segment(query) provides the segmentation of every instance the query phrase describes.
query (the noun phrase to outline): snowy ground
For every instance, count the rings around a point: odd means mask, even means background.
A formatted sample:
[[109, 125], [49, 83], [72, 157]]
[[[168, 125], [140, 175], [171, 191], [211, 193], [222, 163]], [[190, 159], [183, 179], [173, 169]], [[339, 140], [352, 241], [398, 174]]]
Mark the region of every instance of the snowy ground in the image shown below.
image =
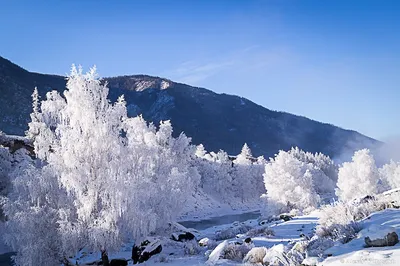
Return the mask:
[[[254, 246], [260, 246], [271, 247], [277, 244], [286, 244], [290, 241], [296, 241], [304, 239], [300, 234], [311, 235], [317, 223], [318, 217], [312, 214], [307, 216], [302, 216], [296, 217], [292, 220], [285, 222], [281, 221], [270, 224], [271, 229], [275, 232], [275, 236], [267, 237], [253, 237]], [[167, 238], [163, 238], [163, 248], [162, 252], [141, 265], [169, 265], [173, 266], [194, 265], [204, 265], [208, 259], [205, 257], [206, 248], [201, 249], [199, 254], [193, 255], [183, 254], [184, 244], [179, 242], [175, 242]], [[232, 220], [226, 224], [219, 224], [199, 230], [196, 235], [198, 239], [206, 237], [212, 238], [219, 232], [229, 229], [235, 230], [235, 228], [242, 226], [257, 227], [258, 223], [257, 219], [252, 219], [241, 222], [238, 221], [247, 219], [251, 214], [254, 218], [255, 213], [245, 213], [240, 215], [228, 215], [219, 217], [222, 222], [226, 222], [230, 219], [234, 218], [237, 220]], [[120, 252], [114, 254], [110, 254], [110, 258], [122, 258], [129, 259], [131, 255], [132, 243], [128, 243]], [[90, 254], [84, 255], [80, 254], [83, 258], [79, 259], [79, 263], [84, 263], [93, 261], [99, 258], [101, 254]], [[203, 227], [203, 222], [209, 223], [210, 219], [203, 220], [190, 221], [193, 226], [199, 228]], [[225, 260], [221, 260], [216, 264], [221, 265], [241, 265], [241, 262], [237, 262]], [[234, 240], [243, 241], [246, 237], [244, 234], [239, 237], [234, 237], [227, 240]], [[217, 217], [211, 219], [218, 223]], [[222, 242], [222, 240], [217, 242]]]
[[396, 228], [396, 233], [400, 236], [400, 210], [396, 209], [386, 209], [386, 210], [379, 212], [373, 214], [362, 222], [363, 229], [360, 233], [358, 238], [353, 240], [346, 244], [333, 247], [326, 251], [326, 254], [330, 253], [334, 256], [327, 258], [322, 265], [353, 265], [351, 266], [360, 265], [400, 265], [400, 243], [392, 247], [370, 248], [364, 248], [364, 237], [368, 235], [366, 232], [372, 225], [373, 227], [380, 226], [391, 226]]
[[[392, 247], [374, 248], [364, 248], [364, 237], [368, 235], [371, 228], [379, 226], [390, 226], [395, 228], [398, 234], [400, 234], [400, 210], [396, 209], [388, 209], [375, 213], [361, 222], [363, 230], [359, 233], [358, 237], [346, 244], [339, 244], [325, 251], [325, 255], [330, 255], [319, 265], [400, 265], [400, 243]], [[317, 211], [308, 215], [304, 216], [295, 217], [291, 220], [285, 222], [281, 220], [277, 222], [270, 223], [269, 226], [274, 232], [275, 236], [260, 236], [252, 238], [253, 242], [256, 247], [265, 247], [269, 248], [278, 244], [287, 244], [295, 241], [304, 240], [306, 236], [312, 236], [317, 225], [319, 212]], [[186, 225], [190, 225], [197, 230], [194, 231], [197, 239], [206, 237], [211, 238], [215, 237], [218, 233], [231, 230], [233, 231], [242, 226], [246, 226], [254, 228], [259, 227], [255, 212], [251, 212], [238, 215], [226, 215], [203, 220], [199, 219], [190, 221], [182, 222]], [[207, 260], [204, 254], [208, 249], [204, 247], [198, 249], [196, 254], [192, 255], [185, 253], [188, 248], [186, 243], [171, 241], [167, 235], [161, 238], [163, 245], [163, 249], [161, 253], [154, 256], [148, 261], [140, 265], [168, 265], [172, 266], [195, 265], [205, 265]], [[131, 251], [133, 243], [128, 243], [121, 248], [120, 252], [109, 254], [110, 259], [115, 258], [121, 258], [130, 259], [131, 255]], [[79, 265], [99, 260], [101, 254], [87, 254], [83, 252], [76, 257]], [[243, 265], [238, 261], [218, 260], [217, 265]], [[239, 235], [239, 237], [232, 237], [227, 241], [243, 241], [246, 235]], [[128, 265], [133, 265], [130, 260]], [[217, 244], [222, 242], [222, 240], [215, 243]]]

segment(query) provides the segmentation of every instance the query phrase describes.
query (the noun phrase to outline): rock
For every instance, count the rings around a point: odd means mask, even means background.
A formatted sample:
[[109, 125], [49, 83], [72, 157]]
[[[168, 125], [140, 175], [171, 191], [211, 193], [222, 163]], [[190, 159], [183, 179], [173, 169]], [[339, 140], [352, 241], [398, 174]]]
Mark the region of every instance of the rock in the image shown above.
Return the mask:
[[258, 219], [258, 225], [265, 225], [272, 222], [277, 221], [279, 221], [279, 217], [275, 216], [274, 217], [266, 218], [262, 218]]
[[376, 199], [375, 197], [371, 195], [368, 195], [358, 200], [358, 203], [366, 203], [370, 201], [375, 201]]
[[286, 221], [284, 222], [291, 220], [292, 220], [292, 216], [288, 214], [281, 214], [279, 217], [280, 219]]
[[199, 244], [199, 246], [208, 246], [208, 245], [210, 241], [210, 239], [208, 238], [204, 238], [202, 239], [198, 242]]
[[110, 266], [127, 266], [128, 264], [128, 262], [124, 259], [112, 259], [110, 262]]
[[252, 239], [249, 237], [245, 239], [244, 242], [248, 244], [252, 243]]
[[377, 247], [392, 246], [396, 245], [399, 241], [399, 240], [398, 236], [396, 232], [392, 232], [390, 233], [389, 233], [385, 236], [383, 238], [379, 238], [371, 240], [370, 237], [365, 237], [365, 242], [367, 247]]
[[374, 224], [362, 230], [359, 234], [360, 237], [364, 236], [364, 242], [365, 240], [366, 247], [375, 247], [392, 246], [398, 243], [399, 241], [398, 236], [396, 232], [396, 228], [390, 226]]
[[193, 240], [196, 237], [190, 232], [184, 232], [180, 233], [173, 233], [171, 237], [172, 240], [182, 242]]
[[192, 233], [196, 233], [197, 231], [193, 229], [189, 229], [183, 226], [178, 223], [170, 223], [169, 226], [170, 226], [170, 230], [176, 233], [172, 233], [171, 238], [172, 240], [182, 242], [189, 241], [195, 239], [195, 235]]
[[146, 261], [151, 257], [156, 254], [160, 253], [162, 250], [162, 246], [160, 240], [149, 238], [142, 242], [140, 246], [138, 246], [134, 245], [132, 249], [132, 259], [134, 264], [139, 263], [145, 262]]

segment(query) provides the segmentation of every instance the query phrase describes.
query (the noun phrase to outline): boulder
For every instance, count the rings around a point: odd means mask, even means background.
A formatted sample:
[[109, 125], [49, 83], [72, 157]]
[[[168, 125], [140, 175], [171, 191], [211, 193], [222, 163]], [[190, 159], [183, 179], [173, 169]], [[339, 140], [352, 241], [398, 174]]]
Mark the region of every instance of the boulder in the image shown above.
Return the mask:
[[145, 262], [146, 261], [151, 257], [161, 252], [162, 250], [162, 246], [160, 240], [155, 239], [151, 238], [148, 238], [139, 245], [141, 246], [134, 245], [132, 249], [132, 259], [134, 264], [139, 263]]
[[183, 232], [179, 233], [173, 233], [171, 237], [172, 240], [182, 242], [193, 240], [196, 237], [190, 232]]
[[204, 238], [202, 239], [198, 242], [199, 244], [199, 246], [208, 246], [211, 240], [208, 238]]
[[251, 244], [252, 243], [252, 239], [249, 237], [245, 239], [244, 242], [248, 244]]
[[396, 245], [399, 241], [399, 240], [398, 236], [396, 232], [391, 232], [381, 238], [370, 239], [372, 238], [368, 237], [365, 237], [365, 243], [367, 247], [377, 247], [392, 246]]
[[292, 218], [292, 216], [288, 214], [281, 214], [279, 217], [280, 219], [286, 221], [284, 222], [291, 220]]
[[391, 246], [396, 245], [399, 241], [398, 236], [396, 232], [396, 228], [390, 226], [373, 224], [368, 227], [362, 230], [359, 234], [360, 237], [364, 237], [364, 242], [365, 240], [366, 247], [376, 247]]
[[368, 195], [364, 197], [357, 200], [356, 199], [357, 203], [361, 204], [362, 203], [367, 203], [371, 201], [375, 201], [376, 199], [375, 197], [371, 195]]

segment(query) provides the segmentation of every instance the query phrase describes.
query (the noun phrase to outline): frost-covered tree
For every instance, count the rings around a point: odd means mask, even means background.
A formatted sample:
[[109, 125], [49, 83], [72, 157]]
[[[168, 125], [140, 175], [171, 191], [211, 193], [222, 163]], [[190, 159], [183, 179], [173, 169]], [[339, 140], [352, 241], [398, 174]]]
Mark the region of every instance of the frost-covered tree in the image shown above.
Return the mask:
[[292, 149], [288, 152], [292, 155], [297, 159], [307, 164], [311, 164], [310, 167], [314, 168], [312, 172], [313, 172], [313, 181], [315, 189], [318, 194], [333, 194], [335, 191], [338, 175], [338, 168], [331, 158], [321, 153], [317, 153], [313, 154], [309, 152], [305, 152], [297, 147]]
[[[0, 221], [1, 223], [4, 219], [2, 197], [7, 195], [10, 185], [10, 178], [9, 174], [11, 170], [12, 166], [12, 156], [8, 149], [9, 148], [4, 147], [0, 145]], [[1, 131], [0, 134], [2, 134]]]
[[384, 188], [380, 190], [382, 190], [398, 188], [400, 187], [400, 164], [399, 162], [395, 162], [392, 160], [387, 164], [383, 165], [379, 170], [379, 174], [381, 179], [382, 185]]
[[263, 191], [263, 186], [262, 175], [264, 171], [264, 167], [265, 161], [263, 157], [253, 159], [250, 148], [245, 143], [241, 153], [232, 160], [227, 153], [221, 150], [217, 153], [213, 152], [207, 153], [203, 145], [198, 145], [196, 152], [196, 164], [201, 176], [201, 180], [200, 185], [204, 192], [213, 197], [229, 204], [234, 204], [240, 201], [242, 202], [258, 200]]
[[314, 169], [311, 164], [307, 164], [297, 159], [291, 154], [288, 152], [280, 151], [275, 158], [271, 158], [269, 163], [265, 165], [264, 181], [265, 187], [267, 191], [263, 198], [267, 200], [268, 205], [266, 211], [267, 215], [277, 214], [295, 209], [302, 211], [311, 208], [317, 207], [320, 201], [320, 197], [316, 192], [313, 183], [313, 177]]
[[[110, 103], [108, 99], [108, 88], [100, 82], [94, 69], [85, 74], [73, 67], [63, 97], [54, 91], [48, 93], [40, 105], [35, 102], [37, 98], [34, 93], [34, 108], [28, 134], [34, 139], [35, 152], [38, 158], [38, 163], [26, 165], [13, 183], [13, 191], [7, 201], [5, 211], [9, 217], [8, 226], [11, 233], [8, 242], [18, 249], [17, 261], [19, 265], [56, 265], [55, 261], [74, 254], [80, 248], [85, 247], [90, 250], [100, 250], [104, 252], [117, 249], [126, 238], [139, 238], [176, 218], [184, 200], [198, 183], [199, 177], [196, 169], [193, 165], [194, 147], [190, 145], [190, 140], [183, 133], [176, 139], [172, 137], [172, 127], [169, 121], [161, 122], [159, 129], [152, 125], [148, 125], [141, 117], [128, 118], [124, 98], [120, 97], [116, 103]], [[44, 239], [38, 247], [47, 251], [32, 257], [34, 251], [24, 252], [31, 247], [34, 238]], [[28, 236], [24, 236], [29, 228], [37, 228]], [[25, 191], [24, 196], [17, 197], [19, 191]], [[44, 228], [49, 228], [49, 236], [47, 237]]]
[[261, 156], [258, 161], [253, 158], [252, 153], [250, 149], [246, 143], [243, 146], [240, 154], [236, 156], [235, 160], [233, 162], [234, 169], [233, 174], [233, 186], [235, 193], [236, 197], [241, 199], [243, 202], [250, 199], [258, 198], [262, 194], [264, 189], [263, 182], [264, 163]]
[[[25, 154], [21, 152], [19, 162], [15, 164], [15, 168], [11, 174], [13, 182], [13, 188], [7, 196], [4, 207], [5, 212], [9, 218], [6, 224], [6, 231], [4, 236], [5, 242], [11, 246], [18, 254], [15, 259], [16, 265], [59, 265], [64, 254], [62, 242], [62, 233], [58, 224], [59, 220], [59, 213], [64, 213], [70, 209], [65, 192], [59, 185], [53, 174], [49, 172], [51, 168], [46, 166], [42, 169], [36, 167], [35, 163]], [[75, 244], [79, 247], [80, 243], [76, 237]]]
[[338, 178], [338, 167], [330, 157], [321, 153], [315, 153], [315, 154], [308, 152], [306, 152], [302, 150], [297, 147], [293, 148], [289, 151], [289, 152], [301, 161], [307, 163], [311, 163], [316, 167], [322, 170], [325, 174], [329, 178], [336, 183]]
[[377, 193], [378, 188], [379, 174], [373, 156], [368, 149], [363, 149], [355, 152], [352, 158], [352, 162], [346, 162], [339, 168], [338, 179], [336, 194], [340, 200], [347, 201], [369, 195], [373, 195]]
[[233, 198], [232, 175], [233, 170], [232, 166], [232, 162], [229, 158], [228, 154], [222, 150], [217, 153], [211, 152], [212, 153], [207, 153], [202, 145], [198, 145], [196, 152], [196, 165], [198, 170], [201, 177], [200, 185], [204, 192], [208, 194], [217, 199], [227, 202]]
[[5, 194], [10, 181], [9, 178], [9, 173], [11, 169], [12, 163], [12, 156], [8, 148], [4, 147], [0, 145], [0, 196]]
[[252, 154], [250, 149], [246, 143], [243, 146], [240, 154], [236, 156], [235, 160], [233, 162], [234, 166], [233, 179], [233, 184], [235, 191], [236, 197], [240, 198], [244, 202], [247, 194], [253, 194], [252, 188], [253, 178], [252, 158]]

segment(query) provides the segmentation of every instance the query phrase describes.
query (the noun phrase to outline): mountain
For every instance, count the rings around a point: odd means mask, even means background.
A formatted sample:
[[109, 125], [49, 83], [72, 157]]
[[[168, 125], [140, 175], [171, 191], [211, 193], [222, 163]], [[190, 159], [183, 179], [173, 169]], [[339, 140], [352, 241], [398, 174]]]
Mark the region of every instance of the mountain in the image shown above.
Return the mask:
[[[157, 124], [161, 120], [171, 120], [174, 127], [174, 132], [176, 136], [183, 132], [190, 136], [195, 144], [203, 143], [207, 150], [212, 151], [224, 150], [231, 154], [238, 154], [245, 141], [252, 150], [254, 155], [273, 156], [280, 149], [287, 150], [294, 146], [313, 152], [322, 152], [331, 156], [338, 156], [344, 151], [353, 150], [363, 147], [370, 147], [380, 142], [354, 131], [348, 130], [284, 112], [272, 111], [242, 97], [225, 94], [218, 94], [204, 88], [194, 87], [161, 78], [144, 75], [134, 75], [107, 78], [103, 79], [108, 82], [110, 90], [110, 100], [116, 100], [119, 95], [124, 94], [127, 102], [128, 113], [131, 117], [142, 113], [144, 118]], [[31, 96], [35, 86], [42, 98], [50, 90], [64, 91], [66, 79], [61, 76], [32, 73], [1, 57], [0, 58], [0, 129], [8, 134], [23, 135], [29, 121], [29, 115], [32, 109]]]

